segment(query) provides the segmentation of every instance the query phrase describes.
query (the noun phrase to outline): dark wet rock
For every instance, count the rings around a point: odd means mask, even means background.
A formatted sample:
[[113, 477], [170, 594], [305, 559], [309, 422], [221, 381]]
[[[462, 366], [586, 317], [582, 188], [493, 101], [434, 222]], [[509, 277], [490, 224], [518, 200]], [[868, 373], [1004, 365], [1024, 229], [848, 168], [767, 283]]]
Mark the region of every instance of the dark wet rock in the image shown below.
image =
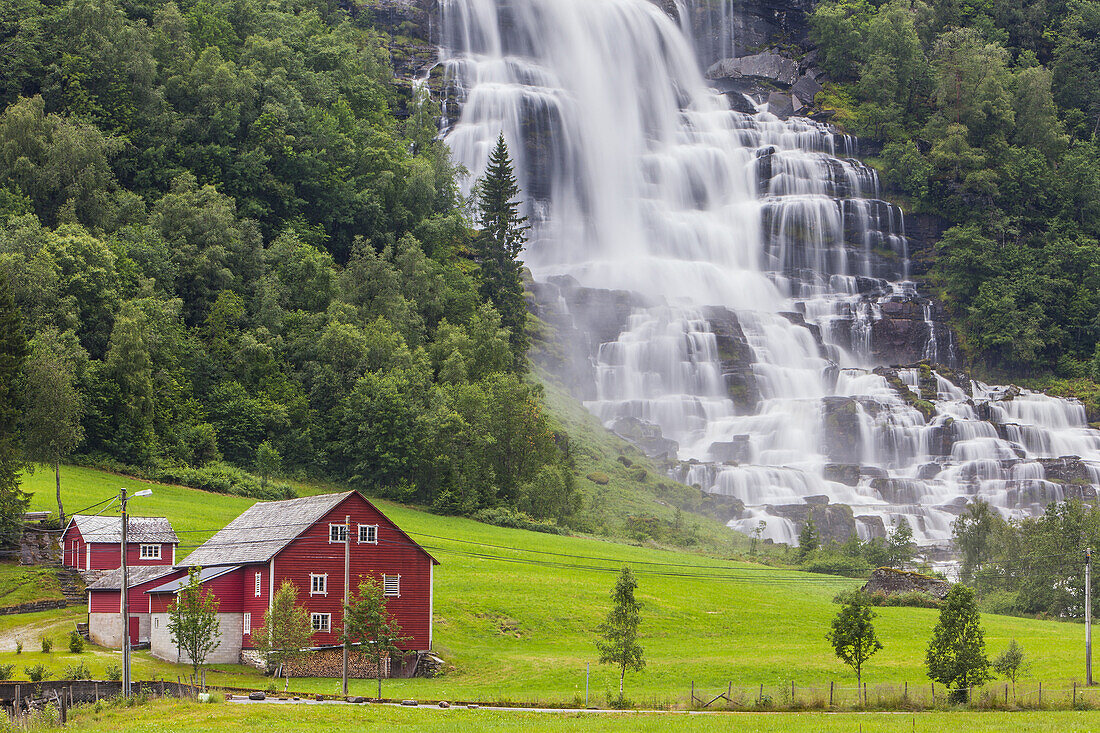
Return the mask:
[[888, 595], [897, 595], [915, 592], [921, 592], [941, 600], [945, 598], [950, 590], [952, 583], [918, 573], [888, 568], [879, 568], [873, 572], [870, 579], [862, 588], [863, 592], [868, 594], [881, 593]]
[[812, 512], [814, 524], [823, 543], [834, 541], [842, 543], [856, 532], [855, 520], [850, 507], [839, 504], [819, 505], [797, 504], [770, 506], [765, 507], [767, 513], [790, 520], [797, 525], [797, 531], [801, 531]]
[[921, 480], [929, 480], [934, 478], [942, 471], [942, 467], [936, 463], [927, 463], [921, 465], [918, 469], [917, 478]]
[[823, 400], [824, 452], [832, 463], [858, 463], [861, 457], [861, 427], [859, 403], [854, 398], [842, 397], [827, 397]]
[[1078, 456], [1066, 456], [1052, 459], [1037, 459], [1044, 469], [1046, 480], [1056, 483], [1080, 485], [1087, 485], [1091, 483], [1092, 479], [1087, 467]]
[[697, 511], [725, 523], [741, 517], [745, 510], [743, 502], [736, 498], [731, 496], [707, 493], [703, 493]]
[[753, 411], [759, 403], [761, 396], [752, 365], [756, 360], [755, 353], [746, 339], [736, 314], [728, 309], [716, 307], [707, 307], [703, 313], [715, 337], [725, 385], [730, 398], [739, 409], [745, 411]]
[[792, 93], [807, 104], [812, 104], [815, 98], [816, 94], [822, 92], [823, 88], [821, 84], [817, 82], [815, 78], [809, 74], [803, 74], [794, 84], [791, 89]]
[[749, 462], [752, 458], [752, 448], [749, 435], [736, 435], [729, 441], [712, 443], [708, 450], [708, 457], [713, 461], [720, 463], [740, 463]]
[[772, 92], [768, 97], [768, 111], [781, 119], [786, 119], [794, 115], [803, 105], [799, 104], [797, 109], [791, 95], [778, 92]]
[[611, 430], [617, 435], [640, 448], [647, 456], [660, 458], [665, 457], [675, 457], [679, 447], [676, 441], [664, 438], [660, 427], [656, 425], [631, 417], [622, 417], [615, 420], [611, 426]]
[[889, 474], [885, 469], [875, 466], [860, 466], [860, 473], [862, 477], [873, 479], [884, 478], [888, 478]]
[[805, 497], [806, 504], [813, 506], [825, 506], [829, 504], [829, 497], [826, 495], [816, 495]]
[[754, 77], [770, 81], [785, 87], [791, 87], [798, 79], [798, 63], [772, 50], [747, 56], [723, 59], [713, 64], [706, 72], [707, 79]]
[[863, 526], [870, 538], [886, 538], [886, 529], [882, 517], [878, 516], [856, 516], [855, 521]]
[[852, 464], [841, 464], [829, 463], [824, 468], [824, 477], [826, 480], [833, 481], [850, 486], [854, 486], [858, 485], [860, 478], [860, 466]]
[[901, 478], [876, 478], [871, 483], [871, 488], [877, 490], [884, 501], [897, 505], [907, 505], [918, 504], [920, 499], [925, 493], [924, 485], [921, 481]]

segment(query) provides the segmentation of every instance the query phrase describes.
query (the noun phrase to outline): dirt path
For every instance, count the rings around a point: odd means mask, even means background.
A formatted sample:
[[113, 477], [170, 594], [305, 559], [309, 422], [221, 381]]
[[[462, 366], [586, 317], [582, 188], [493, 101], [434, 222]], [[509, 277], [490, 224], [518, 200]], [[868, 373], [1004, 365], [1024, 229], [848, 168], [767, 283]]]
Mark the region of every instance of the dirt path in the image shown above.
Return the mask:
[[17, 642], [22, 641], [25, 651], [40, 651], [40, 644], [42, 636], [48, 634], [52, 636], [57, 636], [54, 632], [63, 627], [70, 627], [75, 628], [73, 618], [48, 618], [10, 629], [0, 631], [0, 651], [15, 651]]

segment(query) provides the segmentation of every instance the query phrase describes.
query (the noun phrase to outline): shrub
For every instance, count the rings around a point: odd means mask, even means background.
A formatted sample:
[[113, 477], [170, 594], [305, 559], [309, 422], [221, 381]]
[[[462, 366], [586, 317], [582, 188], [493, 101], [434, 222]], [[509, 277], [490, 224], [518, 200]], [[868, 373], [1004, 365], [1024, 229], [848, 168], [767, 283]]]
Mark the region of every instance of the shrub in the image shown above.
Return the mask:
[[602, 486], [610, 483], [610, 478], [607, 473], [597, 471], [587, 474], [586, 478], [596, 484]]
[[801, 563], [800, 567], [808, 572], [846, 576], [858, 576], [866, 574], [870, 567], [865, 560], [831, 552], [819, 551], [814, 553]]
[[79, 664], [74, 666], [70, 665], [66, 666], [64, 673], [64, 678], [71, 680], [84, 680], [91, 679], [90, 671], [82, 659]]
[[122, 674], [122, 669], [120, 665], [112, 664], [114, 663], [106, 665], [104, 673], [108, 681], [117, 681], [121, 680]]
[[15, 653], [20, 655], [23, 649], [23, 645], [22, 641], [18, 641], [17, 640]]
[[79, 654], [84, 652], [86, 644], [85, 639], [75, 630], [70, 633], [68, 644], [70, 652], [75, 654]]
[[8, 680], [10, 679], [14, 669], [15, 664], [0, 664], [0, 680]]
[[481, 509], [471, 517], [477, 521], [502, 527], [521, 529], [545, 533], [563, 535], [566, 531], [551, 521], [547, 520], [537, 520], [522, 512], [509, 508], [500, 507], [496, 508]]
[[33, 682], [38, 682], [52, 677], [52, 673], [48, 670], [40, 663], [32, 667], [24, 667], [24, 670], [29, 680]]
[[43, 637], [41, 641], [41, 648], [43, 653], [50, 653], [52, 649], [53, 645], [52, 641], [46, 637]]

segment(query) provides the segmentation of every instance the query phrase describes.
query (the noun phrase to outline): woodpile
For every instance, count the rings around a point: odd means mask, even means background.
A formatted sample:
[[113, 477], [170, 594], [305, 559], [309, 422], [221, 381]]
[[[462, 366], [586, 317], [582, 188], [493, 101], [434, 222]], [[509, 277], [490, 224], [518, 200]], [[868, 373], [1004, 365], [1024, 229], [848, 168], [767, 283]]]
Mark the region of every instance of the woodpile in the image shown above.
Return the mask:
[[[342, 677], [342, 648], [333, 648], [310, 652], [287, 666], [291, 677]], [[348, 661], [349, 678], [375, 678], [377, 673], [373, 661], [366, 658], [358, 652], [349, 650]], [[389, 658], [383, 661], [383, 677], [390, 677], [390, 672]]]

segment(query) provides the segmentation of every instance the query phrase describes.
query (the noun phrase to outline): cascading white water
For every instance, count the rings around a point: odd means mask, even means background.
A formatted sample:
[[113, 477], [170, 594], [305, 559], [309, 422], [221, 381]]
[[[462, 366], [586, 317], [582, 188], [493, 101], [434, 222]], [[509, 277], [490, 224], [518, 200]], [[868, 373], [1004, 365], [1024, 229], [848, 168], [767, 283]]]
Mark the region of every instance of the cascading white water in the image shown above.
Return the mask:
[[[933, 381], [937, 414], [930, 420], [903, 400], [882, 376], [865, 371], [883, 358], [874, 348], [873, 331], [887, 309], [905, 309], [918, 295], [908, 279], [908, 252], [902, 212], [881, 199], [876, 172], [853, 158], [857, 142], [809, 119], [780, 120], [762, 108], [753, 116], [737, 112], [703, 80], [699, 65], [735, 50], [731, 26], [706, 30], [705, 38], [691, 37], [697, 0], [676, 0], [679, 24], [648, 0], [442, 0], [443, 62], [461, 116], [445, 133], [456, 162], [470, 170], [468, 188], [484, 169], [489, 149], [502, 132], [509, 144], [534, 226], [524, 259], [538, 281], [568, 276], [584, 287], [637, 293], [637, 304], [617, 335], [594, 352], [594, 395], [587, 406], [604, 421], [635, 420], [657, 426], [676, 445], [678, 478], [744, 501], [747, 512], [730, 525], [747, 532], [768, 520], [764, 536], [790, 542], [794, 525], [767, 507], [804, 503], [812, 496], [852, 505], [863, 537], [905, 515], [923, 543], [946, 540], [961, 497], [984, 496], [1008, 513], [1030, 511], [1061, 491], [1037, 459], [1074, 454], [1100, 466], [1100, 434], [1087, 428], [1080, 405], [1024, 393], [1008, 401], [995, 388], [972, 386], [973, 398], [940, 374]], [[735, 400], [727, 379], [722, 343], [733, 337], [742, 344], [751, 366], [739, 378], [753, 385], [753, 399]], [[918, 305], [914, 321], [926, 323], [922, 355], [935, 361], [942, 356], [930, 305]], [[732, 314], [736, 333], [719, 332], [708, 307]], [[918, 370], [901, 371], [899, 378], [919, 393], [922, 380]], [[987, 402], [983, 422], [976, 405]]]

